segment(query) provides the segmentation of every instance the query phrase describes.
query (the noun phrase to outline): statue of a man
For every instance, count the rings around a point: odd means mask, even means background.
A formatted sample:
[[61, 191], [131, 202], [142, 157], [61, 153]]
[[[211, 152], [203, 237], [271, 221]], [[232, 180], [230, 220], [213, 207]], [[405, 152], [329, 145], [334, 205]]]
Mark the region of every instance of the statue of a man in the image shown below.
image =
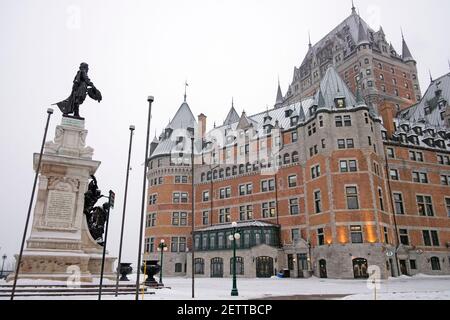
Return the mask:
[[89, 68], [87, 63], [81, 63], [78, 71], [73, 82], [72, 92], [68, 98], [56, 104], [63, 113], [64, 116], [68, 116], [68, 115], [73, 113], [73, 117], [80, 118], [79, 111], [79, 106], [83, 103], [85, 99], [87, 94], [93, 99], [99, 102], [102, 100], [102, 96], [99, 90], [96, 89], [94, 85], [91, 81], [88, 76], [88, 72]]

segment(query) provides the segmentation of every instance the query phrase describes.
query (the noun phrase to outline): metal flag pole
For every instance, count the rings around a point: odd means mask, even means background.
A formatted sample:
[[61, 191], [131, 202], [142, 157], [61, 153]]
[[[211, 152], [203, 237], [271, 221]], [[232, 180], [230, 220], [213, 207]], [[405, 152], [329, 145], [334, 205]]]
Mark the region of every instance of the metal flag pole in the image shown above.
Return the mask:
[[143, 182], [142, 195], [141, 212], [140, 231], [139, 236], [138, 255], [138, 259], [136, 281], [136, 290], [135, 299], [138, 300], [139, 298], [139, 285], [140, 269], [141, 259], [142, 243], [144, 223], [146, 198], [146, 186], [148, 159], [149, 140], [152, 103], [154, 100], [154, 96], [148, 96], [147, 100], [149, 103], [147, 127], [146, 139], [144, 169]]
[[191, 194], [191, 201], [192, 205], [191, 222], [192, 227], [191, 231], [192, 243], [191, 245], [192, 249], [191, 270], [192, 280], [192, 297], [194, 300], [195, 294], [195, 272], [194, 268], [195, 266], [194, 262], [195, 254], [194, 228], [195, 222], [195, 204], [194, 181], [194, 135], [191, 139], [191, 172], [192, 170], [191, 179], [191, 185], [192, 189]]
[[114, 208], [115, 194], [114, 192], [110, 190], [109, 193], [108, 201], [108, 205], [106, 213], [107, 214], [106, 218], [105, 237], [103, 244], [102, 262], [101, 266], [101, 270], [99, 288], [98, 300], [101, 300], [102, 293], [102, 289], [104, 274], [104, 267], [105, 261], [106, 251], [108, 232], [110, 213], [111, 208]]
[[18, 275], [20, 270], [20, 266], [23, 254], [24, 246], [30, 218], [32, 206], [34, 199], [35, 192], [37, 181], [39, 175], [42, 157], [49, 124], [50, 118], [54, 111], [52, 108], [47, 108], [47, 119], [44, 134], [42, 141], [39, 157], [34, 180], [31, 197], [30, 199], [27, 216], [24, 230], [22, 240], [19, 256], [17, 260], [16, 270], [15, 272], [13, 285], [11, 293], [11, 300], [14, 300], [15, 291], [17, 283]]
[[122, 256], [123, 236], [126, 210], [127, 200], [128, 185], [130, 168], [130, 163], [132, 146], [133, 134], [135, 129], [135, 125], [130, 125], [129, 129], [130, 131], [130, 135], [129, 146], [127, 166], [126, 177], [125, 187], [124, 194], [124, 199], [123, 210], [121, 230], [119, 249], [118, 263], [117, 265], [116, 286], [116, 290], [115, 295], [117, 298], [118, 294], [119, 280], [121, 260]]

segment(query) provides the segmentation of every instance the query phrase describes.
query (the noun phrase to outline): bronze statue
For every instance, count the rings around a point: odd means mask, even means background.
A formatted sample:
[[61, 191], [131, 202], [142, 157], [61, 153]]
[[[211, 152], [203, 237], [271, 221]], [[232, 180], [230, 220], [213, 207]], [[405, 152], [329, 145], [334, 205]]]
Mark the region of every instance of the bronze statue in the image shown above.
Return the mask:
[[103, 245], [103, 235], [106, 221], [109, 210], [109, 203], [104, 203], [102, 207], [94, 207], [98, 200], [102, 197], [101, 192], [98, 187], [97, 181], [94, 175], [90, 175], [92, 179], [88, 186], [88, 189], [85, 193], [84, 210], [89, 231], [94, 240], [100, 245]]
[[68, 116], [73, 113], [73, 117], [77, 118], [82, 119], [79, 114], [79, 106], [83, 103], [85, 99], [87, 94], [93, 99], [99, 102], [103, 99], [100, 91], [95, 88], [94, 84], [90, 80], [88, 76], [88, 72], [89, 68], [87, 63], [81, 63], [78, 71], [73, 82], [72, 92], [68, 98], [56, 104], [62, 112], [64, 116]]

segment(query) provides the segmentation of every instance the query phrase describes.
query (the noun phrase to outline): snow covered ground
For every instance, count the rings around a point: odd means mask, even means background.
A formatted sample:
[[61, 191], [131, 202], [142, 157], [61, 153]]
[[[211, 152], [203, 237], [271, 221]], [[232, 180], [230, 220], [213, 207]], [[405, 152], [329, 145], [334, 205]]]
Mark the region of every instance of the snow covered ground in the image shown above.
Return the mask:
[[[366, 280], [345, 280], [321, 279], [313, 277], [308, 279], [238, 279], [239, 297], [232, 298], [230, 294], [232, 282], [230, 278], [200, 278], [195, 280], [196, 299], [205, 300], [240, 299], [249, 299], [315, 295], [346, 295], [342, 297], [334, 297], [335, 299], [358, 300], [374, 300], [374, 290], [369, 288]], [[404, 276], [381, 281], [376, 298], [380, 300], [425, 300], [429, 299], [450, 300], [450, 276], [432, 276], [419, 275], [412, 277]], [[168, 288], [156, 290], [154, 295], [145, 295], [144, 300], [191, 300], [191, 278], [165, 278], [164, 283]], [[96, 296], [73, 296], [71, 297], [16, 297], [20, 299], [96, 299]], [[19, 280], [19, 284], [64, 284], [64, 282], [44, 282]], [[134, 295], [124, 295], [117, 298], [113, 296], [103, 296], [104, 300], [114, 299], [129, 300], [134, 299]], [[105, 280], [104, 284], [112, 284], [113, 282]], [[3, 280], [0, 284], [6, 284]], [[4, 297], [0, 299], [8, 299]]]

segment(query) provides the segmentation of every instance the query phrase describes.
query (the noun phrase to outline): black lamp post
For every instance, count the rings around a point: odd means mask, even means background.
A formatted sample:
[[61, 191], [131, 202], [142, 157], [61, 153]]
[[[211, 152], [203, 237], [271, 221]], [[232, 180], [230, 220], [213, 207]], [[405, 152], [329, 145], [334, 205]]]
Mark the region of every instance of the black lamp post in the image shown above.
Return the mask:
[[16, 264], [16, 268], [15, 272], [13, 285], [12, 287], [10, 300], [14, 300], [14, 297], [21, 263], [25, 244], [28, 227], [30, 219], [32, 206], [34, 199], [35, 191], [40, 170], [43, 152], [51, 115], [52, 115], [54, 111], [52, 108], [47, 108], [47, 119], [43, 137], [40, 152], [36, 169], [32, 191], [30, 200], [28, 210], [25, 226], [22, 238], [21, 246], [18, 258]]
[[162, 278], [163, 276], [163, 252], [168, 250], [167, 244], [166, 246], [165, 241], [164, 239], [161, 239], [157, 249], [157, 251], [159, 251], [161, 252], [160, 256], [161, 264], [160, 274], [159, 281], [159, 285], [163, 286]]
[[240, 239], [240, 235], [237, 231], [237, 224], [236, 222], [232, 222], [233, 231], [231, 235], [229, 235], [229, 240], [232, 241], [233, 245], [233, 283], [231, 292], [231, 296], [238, 296], [237, 282], [236, 277], [236, 241]]
[[5, 260], [7, 259], [7, 255], [5, 253], [2, 257], [3, 261], [2, 263], [2, 267], [0, 279], [3, 277], [4, 268]]

